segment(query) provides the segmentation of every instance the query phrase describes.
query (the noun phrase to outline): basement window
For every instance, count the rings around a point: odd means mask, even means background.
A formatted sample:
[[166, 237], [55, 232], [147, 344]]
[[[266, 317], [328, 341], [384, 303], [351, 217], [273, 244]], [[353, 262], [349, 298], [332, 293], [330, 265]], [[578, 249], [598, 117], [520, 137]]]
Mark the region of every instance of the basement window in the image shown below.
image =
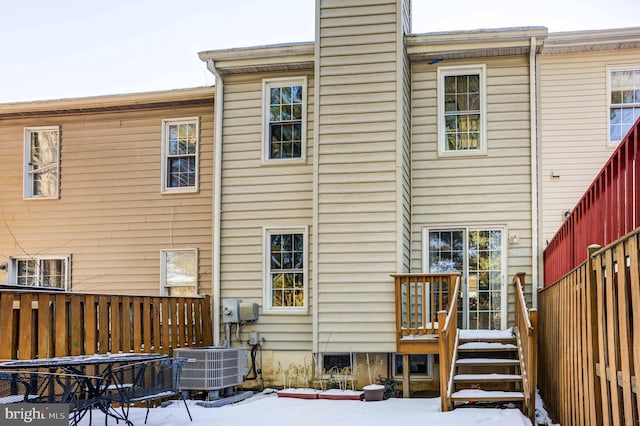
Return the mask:
[[[409, 356], [410, 362], [410, 376], [416, 378], [429, 379], [433, 379], [433, 355], [421, 354], [413, 354]], [[403, 356], [397, 353], [394, 358], [394, 375], [397, 377], [403, 377]]]

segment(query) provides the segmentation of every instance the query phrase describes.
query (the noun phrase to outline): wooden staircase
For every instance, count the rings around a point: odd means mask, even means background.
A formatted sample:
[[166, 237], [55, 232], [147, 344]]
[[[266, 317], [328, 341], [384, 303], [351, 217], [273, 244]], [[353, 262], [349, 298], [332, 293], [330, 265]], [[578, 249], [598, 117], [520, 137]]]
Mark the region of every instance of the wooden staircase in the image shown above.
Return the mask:
[[524, 386], [519, 355], [518, 341], [515, 334], [510, 329], [501, 331], [491, 330], [460, 330], [455, 355], [452, 375], [451, 400], [453, 407], [469, 405], [478, 406], [499, 406], [510, 403], [517, 403], [522, 409], [525, 399]]

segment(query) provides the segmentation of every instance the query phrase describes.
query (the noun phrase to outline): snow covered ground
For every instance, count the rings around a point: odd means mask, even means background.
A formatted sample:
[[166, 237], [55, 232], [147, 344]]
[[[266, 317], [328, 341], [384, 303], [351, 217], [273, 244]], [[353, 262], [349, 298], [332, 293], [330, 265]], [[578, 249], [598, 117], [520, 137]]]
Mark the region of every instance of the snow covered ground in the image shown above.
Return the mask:
[[[173, 426], [177, 425], [206, 426], [222, 424], [238, 426], [288, 426], [395, 425], [422, 424], [432, 426], [464, 426], [468, 425], [507, 426], [531, 426], [531, 422], [517, 409], [469, 408], [461, 408], [445, 413], [441, 412], [439, 398], [422, 399], [418, 398], [405, 399], [397, 398], [377, 402], [322, 400], [306, 400], [295, 398], [280, 398], [268, 390], [239, 403], [216, 408], [207, 408], [196, 405], [194, 400], [188, 402], [194, 421], [190, 422], [186, 411], [182, 402], [175, 401], [168, 407], [150, 409], [147, 426]], [[130, 419], [135, 425], [144, 425], [145, 408], [131, 408]], [[104, 414], [94, 411], [94, 424], [104, 423]], [[87, 418], [80, 425], [86, 426], [90, 423]], [[115, 419], [109, 419], [109, 425], [116, 425]]]

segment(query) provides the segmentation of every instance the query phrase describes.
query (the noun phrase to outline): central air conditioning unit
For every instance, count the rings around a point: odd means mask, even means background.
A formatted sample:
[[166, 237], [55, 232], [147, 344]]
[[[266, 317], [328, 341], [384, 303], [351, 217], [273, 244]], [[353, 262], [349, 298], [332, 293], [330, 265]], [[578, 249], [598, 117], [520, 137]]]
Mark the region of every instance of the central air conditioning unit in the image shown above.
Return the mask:
[[212, 347], [195, 347], [193, 348], [180, 348], [174, 349], [174, 356], [188, 359], [182, 367], [178, 385], [179, 390], [191, 390], [214, 391], [238, 385], [244, 383], [244, 378], [248, 373], [248, 349], [240, 348]]

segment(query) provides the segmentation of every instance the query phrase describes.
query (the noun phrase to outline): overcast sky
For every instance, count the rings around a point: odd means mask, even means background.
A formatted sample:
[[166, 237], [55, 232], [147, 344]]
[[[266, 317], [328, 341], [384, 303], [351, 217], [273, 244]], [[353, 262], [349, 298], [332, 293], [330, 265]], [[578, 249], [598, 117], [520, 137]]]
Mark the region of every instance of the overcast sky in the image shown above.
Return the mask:
[[[0, 11], [0, 103], [151, 91], [212, 85], [214, 79], [196, 55], [199, 51], [288, 42], [313, 41], [315, 0], [108, 0], [102, 1], [80, 0], [3, 0]], [[459, 0], [453, 1], [413, 0], [413, 33], [523, 26], [546, 26], [552, 32], [639, 26], [640, 3], [636, 0]]]

